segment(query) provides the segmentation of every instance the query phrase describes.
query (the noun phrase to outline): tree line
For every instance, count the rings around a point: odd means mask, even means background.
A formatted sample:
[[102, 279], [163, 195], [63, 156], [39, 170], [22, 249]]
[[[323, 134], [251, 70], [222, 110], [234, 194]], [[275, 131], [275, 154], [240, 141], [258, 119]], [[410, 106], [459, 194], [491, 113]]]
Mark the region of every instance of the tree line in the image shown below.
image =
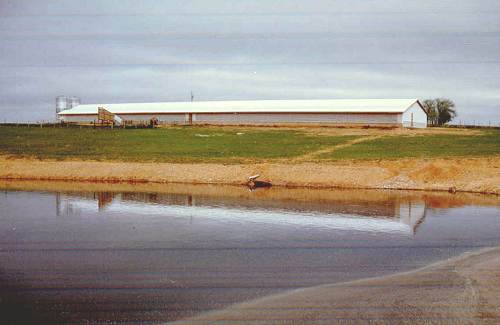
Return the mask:
[[455, 105], [453, 101], [449, 99], [441, 98], [437, 98], [435, 99], [427, 99], [422, 102], [423, 107], [427, 114], [428, 118], [428, 125], [433, 126], [441, 126], [449, 122], [458, 115], [455, 109]]

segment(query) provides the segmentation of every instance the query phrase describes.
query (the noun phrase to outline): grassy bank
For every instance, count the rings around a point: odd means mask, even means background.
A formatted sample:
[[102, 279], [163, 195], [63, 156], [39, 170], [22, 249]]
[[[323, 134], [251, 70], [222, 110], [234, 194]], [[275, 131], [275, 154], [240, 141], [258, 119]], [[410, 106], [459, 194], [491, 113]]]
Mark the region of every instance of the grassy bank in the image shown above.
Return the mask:
[[217, 127], [199, 127], [175, 127], [163, 129], [76, 129], [54, 128], [0, 127], [0, 155], [59, 160], [70, 159], [116, 161], [157, 162], [222, 162], [226, 163], [276, 161], [286, 162], [307, 161], [323, 161], [353, 159], [360, 160], [379, 159], [452, 157], [482, 157], [500, 154], [500, 130], [478, 130], [473, 133], [463, 130], [441, 130], [437, 133], [433, 130], [416, 131], [370, 130], [360, 132], [347, 129], [292, 129]]

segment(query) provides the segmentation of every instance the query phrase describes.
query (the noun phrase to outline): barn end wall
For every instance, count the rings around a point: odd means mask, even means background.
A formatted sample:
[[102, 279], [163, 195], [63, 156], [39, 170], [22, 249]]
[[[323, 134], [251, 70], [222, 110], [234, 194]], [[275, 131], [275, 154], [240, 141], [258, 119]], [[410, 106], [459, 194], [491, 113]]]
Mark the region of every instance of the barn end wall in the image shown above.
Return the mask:
[[425, 128], [427, 127], [427, 115], [420, 106], [418, 102], [416, 102], [406, 110], [402, 115], [402, 123], [404, 127]]

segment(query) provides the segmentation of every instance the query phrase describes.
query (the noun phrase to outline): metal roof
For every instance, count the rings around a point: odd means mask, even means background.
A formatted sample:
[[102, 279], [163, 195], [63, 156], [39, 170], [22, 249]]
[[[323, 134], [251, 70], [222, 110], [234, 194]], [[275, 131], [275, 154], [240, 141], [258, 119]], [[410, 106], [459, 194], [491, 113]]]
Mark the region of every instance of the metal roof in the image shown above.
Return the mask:
[[137, 103], [97, 104], [79, 105], [71, 109], [60, 112], [59, 115], [80, 115], [97, 114], [98, 107], [102, 107], [111, 112], [117, 114], [157, 114], [180, 113], [350, 113], [402, 113], [419, 100], [415, 99], [321, 99], [319, 100], [252, 100], [230, 101], [213, 101], [179, 102]]

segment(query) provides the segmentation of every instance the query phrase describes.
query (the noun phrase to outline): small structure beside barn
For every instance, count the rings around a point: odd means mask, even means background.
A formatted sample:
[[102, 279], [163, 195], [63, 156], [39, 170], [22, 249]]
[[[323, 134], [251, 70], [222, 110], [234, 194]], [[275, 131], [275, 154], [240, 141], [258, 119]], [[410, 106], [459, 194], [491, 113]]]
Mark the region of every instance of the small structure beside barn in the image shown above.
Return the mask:
[[98, 123], [101, 115], [99, 109], [104, 110], [125, 124], [136, 121], [154, 121], [158, 124], [216, 124], [239, 125], [261, 125], [306, 124], [356, 126], [382, 126], [424, 128], [427, 126], [427, 115], [418, 99], [329, 99], [325, 100], [270, 100], [224, 101], [180, 102], [110, 104], [81, 105], [59, 112], [58, 116], [62, 121], [70, 123]]
[[104, 125], [113, 125], [114, 123], [115, 114], [112, 113], [108, 111], [104, 108], [102, 107], [98, 107], [98, 123]]

